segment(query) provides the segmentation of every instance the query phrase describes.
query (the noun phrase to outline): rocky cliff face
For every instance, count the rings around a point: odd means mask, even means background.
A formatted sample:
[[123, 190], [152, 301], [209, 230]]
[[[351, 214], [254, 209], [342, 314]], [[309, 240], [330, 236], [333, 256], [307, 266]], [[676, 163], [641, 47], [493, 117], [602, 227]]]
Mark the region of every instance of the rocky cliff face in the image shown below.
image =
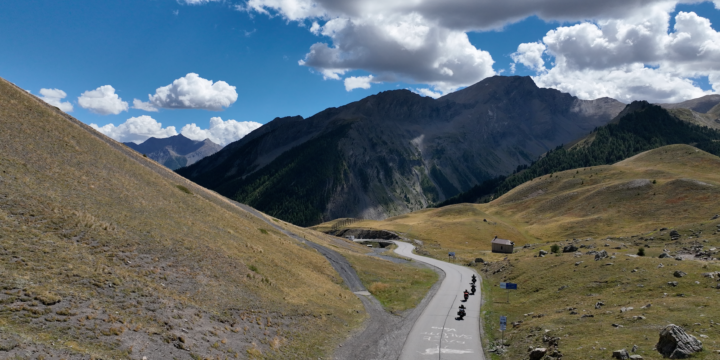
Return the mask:
[[406, 90], [387, 91], [338, 108], [330, 108], [307, 119], [299, 117], [278, 118], [212, 156], [177, 172], [184, 176], [229, 197], [248, 204], [270, 214], [301, 225], [310, 225], [338, 217], [351, 217], [381, 219], [424, 208], [466, 190], [491, 177], [512, 172], [518, 165], [527, 164], [543, 153], [561, 144], [570, 142], [607, 123], [624, 108], [624, 104], [611, 99], [584, 101], [555, 90], [538, 88], [529, 77], [494, 77], [436, 100], [418, 95]]
[[192, 140], [180, 134], [171, 137], [159, 139], [152, 137], [141, 144], [137, 144], [130, 142], [124, 144], [173, 170], [193, 164], [199, 160], [218, 152], [222, 147], [208, 139], [201, 141]]

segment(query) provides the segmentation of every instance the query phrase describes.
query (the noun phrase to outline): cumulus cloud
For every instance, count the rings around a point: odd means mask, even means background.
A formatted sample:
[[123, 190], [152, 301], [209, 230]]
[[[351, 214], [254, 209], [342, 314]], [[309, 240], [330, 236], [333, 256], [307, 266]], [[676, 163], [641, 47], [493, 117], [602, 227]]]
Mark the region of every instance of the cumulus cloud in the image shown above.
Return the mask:
[[371, 75], [367, 76], [355, 77], [348, 77], [344, 79], [344, 84], [347, 92], [357, 88], [366, 89], [370, 89], [373, 76]]
[[124, 142], [134, 142], [139, 144], [151, 137], [160, 138], [164, 138], [176, 135], [178, 134], [174, 126], [169, 126], [163, 129], [162, 124], [146, 114], [138, 117], [132, 117], [128, 119], [123, 123], [117, 126], [113, 124], [108, 124], [101, 127], [93, 123], [89, 125], [96, 130], [112, 138], [117, 141]]
[[230, 120], [224, 121], [219, 117], [211, 117], [208, 129], [202, 129], [194, 123], [186, 125], [181, 129], [181, 133], [188, 138], [201, 141], [207, 139], [223, 146], [240, 139], [254, 130], [262, 126], [260, 123], [247, 121], [243, 122], [239, 122], [235, 120]]
[[518, 51], [510, 55], [515, 63], [519, 63], [535, 71], [545, 71], [545, 62], [542, 57], [547, 47], [542, 43], [523, 43], [518, 46]]
[[82, 107], [98, 114], [105, 115], [113, 114], [116, 115], [123, 111], [128, 111], [128, 103], [123, 101], [115, 92], [115, 89], [109, 85], [104, 85], [94, 90], [85, 91], [78, 99], [78, 104]]
[[144, 102], [138, 99], [133, 99], [133, 108], [150, 112], [159, 112], [158, 108], [149, 102]]
[[69, 102], [64, 102], [61, 100], [68, 96], [65, 92], [59, 89], [48, 89], [42, 88], [40, 91], [41, 96], [39, 98], [49, 104], [53, 106], [57, 107], [61, 110], [67, 113], [73, 111], [73, 105]]
[[199, 5], [211, 2], [220, 1], [218, 0], [183, 0], [181, 1], [188, 5]]
[[[708, 94], [693, 83], [693, 78], [708, 77], [716, 92], [720, 88], [720, 34], [713, 29], [709, 20], [691, 12], [679, 12], [675, 17], [675, 25], [670, 29], [670, 13], [675, 8], [666, 3], [647, 9], [642, 16], [631, 15], [620, 19], [608, 19], [595, 22], [584, 22], [571, 26], [564, 26], [548, 32], [540, 43], [521, 44], [512, 56], [515, 63], [539, 72], [535, 79], [539, 86], [556, 88], [586, 99], [607, 96], [626, 102], [639, 99], [657, 102], [676, 102]], [[540, 66], [543, 53], [553, 58], [553, 67], [548, 70]]]
[[[547, 21], [579, 23], [573, 26], [562, 26], [547, 34], [541, 42], [521, 44], [512, 56], [514, 62], [510, 67], [524, 66], [538, 73], [540, 82], [576, 89], [583, 84], [592, 87], [593, 81], [588, 76], [593, 73], [596, 81], [631, 81], [634, 85], [618, 83], [598, 83], [597, 89], [585, 88], [577, 93], [613, 93], [622, 98], [651, 94], [657, 98], [675, 99], [697, 94], [699, 89], [691, 82], [691, 77], [708, 76], [715, 89], [720, 88], [720, 76], [714, 74], [720, 65], [716, 35], [708, 21], [692, 13], [679, 13], [673, 31], [668, 31], [670, 16], [677, 4], [702, 2], [707, 0], [617, 0], [591, 1], [563, 0], [521, 0], [513, 1], [479, 0], [426, 0], [413, 2], [393, 0], [247, 0], [240, 10], [282, 17], [288, 20], [312, 25], [308, 27], [311, 33], [327, 39], [313, 44], [299, 64], [314, 69], [326, 79], [340, 80], [354, 70], [362, 70], [372, 74], [376, 82], [399, 81], [429, 85], [432, 92], [443, 94], [495, 74], [491, 55], [470, 43], [466, 32], [496, 30], [534, 15]], [[662, 86], [654, 93], [643, 90], [661, 80], [681, 87], [676, 93]], [[346, 84], [356, 84], [359, 78], [350, 75]], [[651, 76], [644, 84], [636, 83], [644, 76]], [[567, 84], [561, 81], [563, 73], [568, 75]], [[720, 8], [720, 0], [713, 0], [716, 7]]]
[[184, 77], [174, 80], [172, 84], [158, 88], [154, 95], [148, 95], [149, 103], [143, 103], [138, 100], [138, 106], [149, 108], [149, 106], [157, 108], [192, 109], [202, 109], [215, 111], [219, 111], [228, 107], [236, 101], [238, 97], [235, 86], [230, 86], [226, 81], [219, 81], [215, 82], [202, 78], [197, 73], [189, 73]]
[[427, 88], [419, 88], [415, 89], [410, 90], [415, 93], [423, 96], [430, 97], [436, 99], [442, 96], [443, 94], [439, 92], [435, 92]]

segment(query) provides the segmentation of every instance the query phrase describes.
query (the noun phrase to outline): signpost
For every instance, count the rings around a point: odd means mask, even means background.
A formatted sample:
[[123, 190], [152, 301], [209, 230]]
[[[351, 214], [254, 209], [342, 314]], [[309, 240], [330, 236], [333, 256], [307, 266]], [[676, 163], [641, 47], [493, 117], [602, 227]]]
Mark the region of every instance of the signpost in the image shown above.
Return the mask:
[[500, 316], [500, 323], [501, 339], [501, 343], [504, 347], [504, 332], [506, 329], [507, 317], [505, 316]]
[[455, 260], [455, 252], [449, 252], [449, 258], [453, 258], [451, 259]]
[[[501, 289], [512, 290], [517, 290], [517, 284], [513, 283], [500, 282], [500, 287]], [[509, 290], [507, 293], [507, 302], [509, 305]]]

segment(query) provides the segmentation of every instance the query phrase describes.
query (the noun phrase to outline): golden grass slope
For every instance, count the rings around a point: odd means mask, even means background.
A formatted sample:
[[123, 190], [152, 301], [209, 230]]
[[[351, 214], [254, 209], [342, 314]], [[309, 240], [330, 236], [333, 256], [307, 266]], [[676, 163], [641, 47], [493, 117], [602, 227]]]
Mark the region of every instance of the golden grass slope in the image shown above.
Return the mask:
[[[651, 232], [659, 228], [706, 222], [714, 215], [720, 213], [720, 158], [687, 145], [671, 145], [646, 152], [613, 165], [571, 170], [541, 177], [521, 185], [499, 198], [487, 204], [459, 204], [436, 209], [427, 209], [381, 221], [366, 220], [354, 223], [349, 227], [393, 230], [408, 238], [422, 240], [426, 245], [420, 250], [438, 258], [446, 259], [448, 252], [455, 251], [464, 261], [479, 257], [492, 259], [498, 256], [489, 254], [491, 239], [495, 236], [512, 240], [519, 246], [529, 243], [558, 241], [575, 238], [618, 236]], [[329, 230], [332, 222], [314, 227], [319, 230]]]
[[[500, 341], [499, 320], [500, 315], [507, 316], [507, 330], [503, 336], [508, 346], [503, 356], [493, 355], [493, 359], [526, 359], [528, 347], [549, 347], [544, 337], [559, 338], [559, 350], [565, 359], [611, 359], [613, 350], [626, 349], [629, 353], [635, 344], [638, 348], [636, 353], [649, 360], [663, 357], [654, 349], [660, 330], [671, 323], [681, 326], [689, 333], [703, 342], [704, 351], [692, 359], [717, 359], [716, 350], [720, 350], [720, 309], [717, 305], [718, 276], [709, 277], [702, 274], [720, 271], [719, 261], [678, 261], [672, 258], [657, 258], [665, 247], [672, 252], [695, 245], [697, 239], [670, 241], [627, 239], [576, 241], [575, 246], [583, 246], [580, 253], [550, 254], [544, 257], [537, 256], [539, 250], [543, 249], [549, 252], [549, 245], [523, 249], [509, 256], [509, 260], [497, 262], [483, 268], [483, 288], [486, 299], [483, 308], [485, 333], [490, 341]], [[720, 238], [710, 233], [713, 229], [705, 229], [709, 235], [701, 235], [699, 242], [707, 250], [720, 247]], [[510, 291], [508, 304], [507, 290], [499, 289], [499, 282], [510, 282], [518, 284], [518, 290]], [[608, 251], [609, 258], [595, 261], [591, 251]], [[641, 246], [646, 250], [646, 257], [633, 257]], [[676, 271], [685, 272], [685, 277], [674, 277]], [[678, 282], [675, 287], [668, 282]]]
[[343, 286], [340, 277], [320, 254], [295, 242], [211, 192], [194, 185], [157, 164], [134, 153], [7, 82], [0, 79], [0, 358], [30, 351], [46, 358], [100, 357], [105, 358], [212, 358], [221, 357], [318, 358], [326, 355], [365, 317], [361, 302]]
[[715, 214], [720, 212], [720, 158], [687, 145], [672, 145], [642, 153], [631, 158], [613, 165], [565, 171], [535, 179], [520, 186], [496, 200], [480, 207], [490, 213], [503, 217], [532, 236], [545, 241], [555, 241], [568, 238], [602, 236], [620, 236], [634, 233], [651, 231], [657, 228], [707, 221]]

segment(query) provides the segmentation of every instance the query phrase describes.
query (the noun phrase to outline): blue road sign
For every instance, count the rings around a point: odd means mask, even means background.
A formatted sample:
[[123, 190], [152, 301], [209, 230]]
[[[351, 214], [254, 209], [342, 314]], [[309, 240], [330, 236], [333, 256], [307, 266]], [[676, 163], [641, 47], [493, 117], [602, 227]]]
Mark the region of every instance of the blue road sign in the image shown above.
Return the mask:
[[506, 329], [506, 323], [507, 319], [506, 316], [500, 316], [500, 329], [501, 331], [505, 331]]
[[513, 283], [509, 283], [501, 282], [500, 284], [500, 288], [502, 289], [506, 289], [511, 290], [509, 289], [516, 290], [517, 290], [517, 284]]
[[449, 256], [455, 257], [455, 252], [449, 252]]

